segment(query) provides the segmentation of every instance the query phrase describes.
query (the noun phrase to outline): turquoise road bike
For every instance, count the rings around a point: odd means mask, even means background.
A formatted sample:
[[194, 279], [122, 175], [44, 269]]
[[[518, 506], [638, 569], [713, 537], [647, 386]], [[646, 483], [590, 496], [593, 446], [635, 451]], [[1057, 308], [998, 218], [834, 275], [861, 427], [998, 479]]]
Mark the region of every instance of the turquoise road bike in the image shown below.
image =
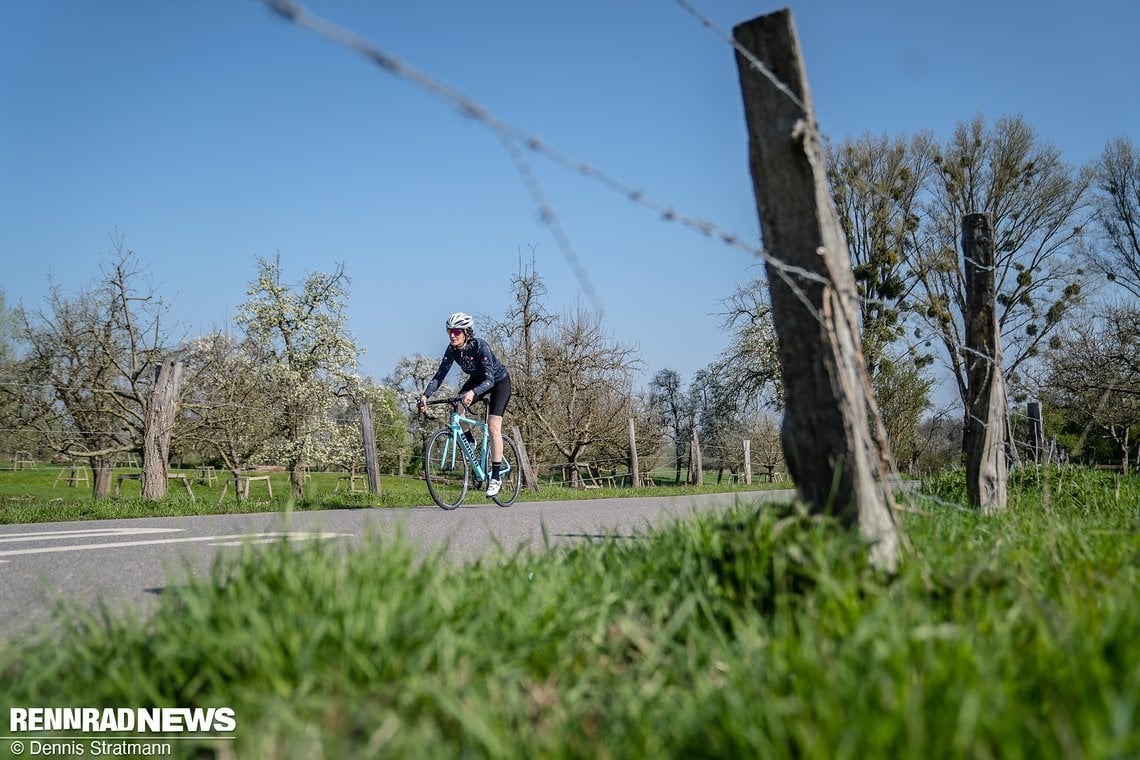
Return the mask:
[[[428, 400], [428, 405], [450, 404], [452, 409], [447, 427], [432, 434], [424, 449], [424, 474], [430, 494], [437, 505], [446, 510], [455, 509], [462, 503], [471, 485], [480, 490], [484, 488], [490, 473], [489, 451], [490, 435], [487, 423], [464, 415], [461, 410], [469, 412], [458, 397]], [[500, 472], [501, 490], [491, 499], [501, 507], [511, 506], [517, 498], [521, 485], [516, 447], [510, 437], [503, 434], [503, 455]], [[463, 431], [464, 424], [475, 432], [475, 445], [469, 443]]]

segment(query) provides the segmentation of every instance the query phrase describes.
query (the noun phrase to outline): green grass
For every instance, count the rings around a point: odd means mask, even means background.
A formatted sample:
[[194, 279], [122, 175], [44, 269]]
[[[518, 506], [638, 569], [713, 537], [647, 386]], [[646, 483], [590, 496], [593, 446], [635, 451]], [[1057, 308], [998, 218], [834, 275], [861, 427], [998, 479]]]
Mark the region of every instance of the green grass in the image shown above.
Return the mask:
[[[36, 470], [0, 470], [0, 524], [59, 522], [79, 520], [262, 512], [296, 510], [348, 509], [429, 505], [433, 503], [423, 480], [413, 476], [401, 477], [382, 475], [379, 497], [364, 493], [351, 493], [342, 475], [334, 473], [314, 473], [306, 483], [304, 497], [298, 501], [293, 498], [288, 473], [270, 473], [271, 499], [263, 482], [252, 483], [249, 500], [238, 500], [231, 485], [222, 499], [224, 477], [219, 473], [217, 483], [207, 485], [196, 481], [198, 470], [171, 470], [187, 476], [194, 494], [192, 501], [179, 481], [170, 481], [167, 499], [156, 501], [142, 500], [139, 481], [123, 480], [119, 494], [100, 500], [93, 500], [89, 485], [69, 486], [66, 479], [57, 481], [61, 467], [43, 466]], [[528, 501], [755, 491], [767, 488], [789, 487], [788, 483], [742, 485], [712, 482], [704, 486], [673, 486], [671, 477], [656, 488], [605, 488], [582, 490], [542, 484], [538, 493], [523, 488], [518, 499], [522, 502]], [[366, 481], [358, 481], [357, 489], [366, 487]], [[117, 471], [112, 487], [120, 472], [138, 472], [134, 470]]]
[[499, 555], [460, 568], [443, 553], [423, 560], [404, 540], [375, 537], [355, 552], [308, 545], [264, 547], [218, 561], [210, 578], [162, 597], [159, 610], [146, 621], [63, 609], [63, 631], [4, 651], [0, 657], [0, 714], [17, 705], [231, 706], [239, 720], [233, 754], [242, 758], [387, 757], [593, 758], [668, 757], [924, 758], [1140, 758], [1140, 483], [1088, 474], [1056, 474], [1014, 481], [1010, 510], [988, 518], [948, 502], [962, 477], [944, 477], [903, 516], [908, 549], [900, 574], [889, 578], [869, 570], [863, 545], [833, 523], [782, 508], [741, 505], [724, 515], [692, 519], [637, 539], [600, 540], [567, 552]]

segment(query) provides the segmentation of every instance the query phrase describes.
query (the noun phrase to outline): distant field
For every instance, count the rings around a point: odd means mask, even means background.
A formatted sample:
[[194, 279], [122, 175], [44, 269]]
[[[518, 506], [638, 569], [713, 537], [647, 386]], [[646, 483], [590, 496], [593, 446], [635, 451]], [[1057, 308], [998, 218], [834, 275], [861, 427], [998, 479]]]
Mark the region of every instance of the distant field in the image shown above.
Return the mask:
[[[201, 469], [171, 469], [172, 474], [184, 475], [193, 495], [192, 499], [179, 479], [170, 481], [167, 498], [158, 502], [141, 500], [139, 480], [124, 479], [118, 484], [119, 475], [138, 473], [137, 469], [116, 469], [112, 484], [112, 497], [96, 502], [92, 497], [89, 469], [79, 469], [89, 480], [72, 485], [68, 468], [38, 462], [36, 469], [0, 470], [0, 524], [139, 517], [277, 511], [286, 509], [320, 509], [418, 506], [432, 503], [424, 482], [413, 476], [382, 476], [379, 496], [367, 493], [367, 479], [358, 475], [352, 485], [346, 473], [312, 473], [306, 482], [304, 499], [294, 501], [288, 472], [257, 472], [270, 480], [251, 483], [249, 500], [237, 500], [229, 473], [215, 472], [213, 482], [206, 483]], [[722, 484], [715, 484], [716, 472], [706, 475], [708, 486], [673, 486], [674, 475], [672, 469], [652, 473], [658, 486], [647, 488], [608, 487], [577, 489], [543, 483], [538, 493], [523, 488], [519, 501], [646, 495], [710, 493], [789, 487], [788, 482], [745, 485], [731, 483], [727, 473]]]

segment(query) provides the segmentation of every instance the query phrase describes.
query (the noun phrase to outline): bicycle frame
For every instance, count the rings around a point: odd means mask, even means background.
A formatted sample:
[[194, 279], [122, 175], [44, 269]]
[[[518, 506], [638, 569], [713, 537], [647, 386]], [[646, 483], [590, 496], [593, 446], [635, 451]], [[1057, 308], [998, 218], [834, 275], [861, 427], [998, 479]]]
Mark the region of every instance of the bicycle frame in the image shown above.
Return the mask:
[[[447, 447], [444, 452], [444, 459], [449, 460], [451, 465], [455, 465], [456, 450], [461, 451], [471, 467], [477, 481], [482, 481], [486, 479], [488, 438], [489, 438], [489, 427], [485, 422], [462, 415], [458, 410], [459, 403], [455, 402], [453, 406], [448, 425], [452, 432], [452, 436]], [[471, 444], [467, 439], [462, 428], [463, 422], [481, 429], [482, 438], [481, 443], [480, 456], [476, 456]]]

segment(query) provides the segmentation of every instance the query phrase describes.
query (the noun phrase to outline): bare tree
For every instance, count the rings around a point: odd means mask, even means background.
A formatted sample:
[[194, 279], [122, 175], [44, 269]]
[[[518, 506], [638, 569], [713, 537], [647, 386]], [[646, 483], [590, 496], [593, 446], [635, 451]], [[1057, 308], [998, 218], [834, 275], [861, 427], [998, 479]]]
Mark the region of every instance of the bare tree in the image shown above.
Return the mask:
[[1088, 216], [1091, 173], [1074, 170], [1062, 161], [1059, 150], [1039, 137], [1021, 117], [1000, 117], [991, 130], [983, 117], [977, 116], [959, 126], [935, 158], [938, 168], [937, 179], [931, 182], [924, 229], [908, 267], [920, 286], [912, 298], [915, 311], [932, 329], [943, 346], [945, 358], [956, 382], [964, 406], [967, 399], [967, 372], [963, 354], [966, 292], [963, 270], [958, 263], [958, 241], [963, 216], [975, 213], [989, 213], [995, 232], [995, 277], [1005, 376], [1012, 385], [1021, 366], [1039, 353], [1047, 336], [1060, 324], [1067, 311], [1079, 301], [1084, 275], [1078, 253]]
[[25, 349], [20, 368], [22, 405], [28, 415], [25, 421], [46, 447], [69, 459], [87, 459], [93, 471], [93, 493], [96, 499], [109, 496], [115, 458], [127, 452], [141, 451], [154, 367], [170, 353], [170, 338], [163, 321], [167, 309], [153, 289], [145, 283], [136, 254], [124, 248], [122, 236], [112, 232], [113, 254], [100, 264], [100, 274], [89, 287], [70, 295], [51, 282], [45, 305], [39, 309], [17, 308], [18, 336]]
[[[507, 362], [511, 373], [513, 397], [519, 401], [512, 401], [511, 415], [523, 438], [529, 444], [540, 439], [542, 429], [528, 404], [522, 400], [536, 397], [543, 392], [537, 385], [542, 382], [538, 352], [542, 338], [557, 321], [557, 317], [547, 311], [544, 300], [547, 293], [546, 285], [537, 270], [534, 259], [535, 247], [532, 245], [529, 266], [520, 259], [517, 272], [510, 278], [514, 303], [501, 322], [488, 318], [486, 331], [500, 358]], [[540, 466], [544, 453], [538, 449], [529, 452], [534, 467]]]
[[827, 154], [830, 185], [846, 238], [859, 294], [860, 326], [864, 357], [893, 453], [905, 462], [915, 462], [919, 420], [928, 406], [932, 381], [922, 370], [932, 359], [908, 341], [904, 331], [910, 302], [921, 280], [910, 275], [924, 212], [923, 201], [935, 168], [936, 145], [932, 136], [924, 133], [912, 138], [865, 135], [830, 147]]
[[1129, 138], [1121, 136], [1109, 142], [1094, 168], [1097, 184], [1097, 219], [1106, 249], [1094, 252], [1092, 261], [1107, 277], [1135, 297], [1140, 298], [1140, 156]]
[[963, 456], [962, 446], [963, 434], [963, 419], [951, 406], [942, 406], [934, 409], [919, 425], [915, 441], [915, 448], [911, 453], [911, 473], [918, 474], [939, 471], [961, 463]]
[[261, 353], [250, 343], [218, 331], [189, 342], [185, 351], [188, 375], [180, 422], [187, 442], [198, 450], [220, 459], [234, 476], [239, 476], [265, 455], [276, 432], [274, 422], [283, 403], [274, 386], [264, 383], [258, 367]]
[[1095, 428], [1114, 443], [1125, 471], [1130, 467], [1130, 445], [1140, 434], [1140, 310], [1133, 306], [1106, 307], [1105, 312], [1073, 325], [1059, 336], [1046, 361], [1047, 374], [1043, 394], [1046, 404], [1064, 411], [1068, 418], [1083, 429], [1082, 440]]
[[15, 312], [8, 308], [4, 291], [0, 289], [0, 449], [7, 451], [22, 448], [19, 444], [20, 410], [20, 397], [22, 390], [17, 372], [18, 364], [16, 360], [15, 343], [17, 324]]
[[680, 482], [682, 465], [694, 422], [694, 416], [689, 397], [683, 390], [680, 376], [675, 370], [664, 369], [657, 372], [650, 381], [648, 404], [650, 411], [671, 442], [674, 454], [675, 474], [675, 482]]
[[741, 397], [731, 379], [727, 377], [714, 364], [695, 373], [689, 388], [689, 406], [693, 413], [702, 451], [708, 453], [701, 456], [706, 469], [716, 469], [718, 473], [718, 482], [726, 466], [735, 471], [741, 459], [737, 444], [744, 426], [745, 409], [755, 408]]
[[853, 272], [858, 290], [862, 345], [868, 370], [874, 379], [881, 355], [903, 335], [904, 309], [919, 281], [909, 276], [908, 268], [913, 259], [923, 211], [924, 191], [935, 168], [935, 143], [929, 134], [894, 138], [867, 134], [829, 147], [826, 154], [828, 180], [852, 261]]
[[720, 378], [723, 386], [733, 388], [741, 409], [754, 412], [767, 405], [782, 407], [782, 379], [777, 338], [772, 315], [768, 282], [756, 278], [738, 287], [730, 297], [722, 301], [722, 327], [734, 337], [729, 345], [721, 354], [711, 369]]
[[520, 407], [529, 415], [537, 434], [529, 449], [544, 453], [566, 467], [571, 481], [578, 484], [580, 467], [587, 452], [595, 458], [626, 456], [633, 376], [641, 363], [634, 348], [615, 341], [603, 331], [599, 314], [579, 308], [562, 317], [555, 325], [536, 336], [534, 375], [517, 395]]

